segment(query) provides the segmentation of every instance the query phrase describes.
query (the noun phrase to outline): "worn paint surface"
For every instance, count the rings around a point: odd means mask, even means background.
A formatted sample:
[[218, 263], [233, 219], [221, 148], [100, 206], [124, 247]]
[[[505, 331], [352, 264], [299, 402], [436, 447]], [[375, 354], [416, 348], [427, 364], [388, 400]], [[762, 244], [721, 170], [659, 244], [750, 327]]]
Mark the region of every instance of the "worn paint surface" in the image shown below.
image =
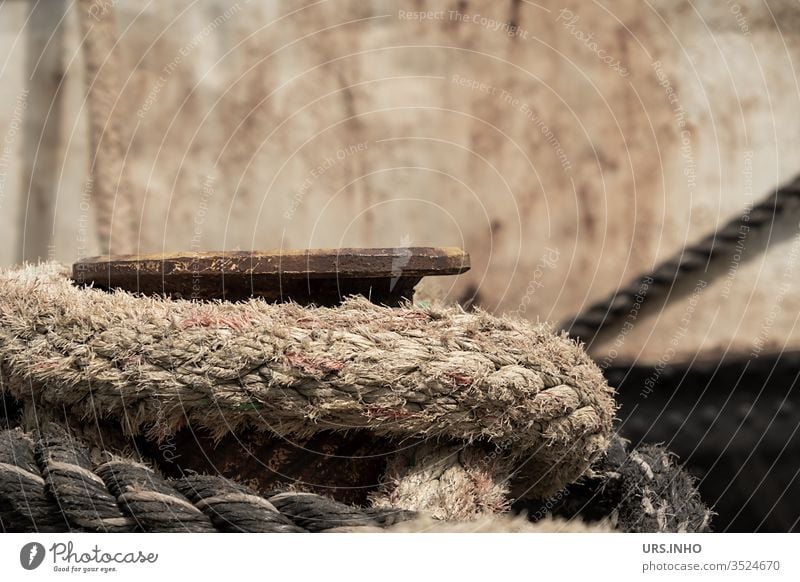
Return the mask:
[[[141, 212], [140, 252], [362, 246], [459, 246], [471, 253], [472, 271], [431, 284], [430, 292], [502, 312], [557, 321], [697, 239], [800, 170], [800, 132], [795, 122], [799, 93], [795, 70], [800, 50], [800, 7], [787, 0], [694, 3], [509, 1], [414, 2], [402, 13], [395, 2], [256, 2], [119, 0], [116, 4], [125, 87], [116, 110], [127, 119], [127, 172]], [[675, 360], [700, 349], [798, 344], [794, 316], [800, 312], [797, 219], [776, 227], [767, 253], [747, 248], [724, 277], [658, 311], [638, 317], [632, 329], [591, 347], [597, 358]], [[92, 210], [83, 203], [88, 152], [77, 14], [66, 19], [59, 165], [50, 254], [67, 262], [96, 252], [85, 232]], [[8, 1], [0, 9], [0, 45], [9, 57], [0, 73], [6, 87], [0, 109], [0, 132], [9, 127], [16, 97], [24, 87], [23, 42], [17, 40], [27, 11]], [[18, 209], [27, 180], [19, 162], [23, 146], [14, 143], [2, 199], [2, 262], [18, 261]]]

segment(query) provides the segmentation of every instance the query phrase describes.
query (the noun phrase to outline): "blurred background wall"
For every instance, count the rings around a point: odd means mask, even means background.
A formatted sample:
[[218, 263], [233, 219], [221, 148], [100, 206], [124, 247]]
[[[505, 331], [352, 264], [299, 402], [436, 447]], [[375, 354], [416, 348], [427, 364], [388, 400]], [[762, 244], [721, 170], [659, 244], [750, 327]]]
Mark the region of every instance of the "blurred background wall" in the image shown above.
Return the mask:
[[[140, 229], [134, 247], [140, 252], [357, 246], [460, 245], [472, 254], [472, 272], [432, 283], [427, 292], [495, 311], [557, 321], [577, 311], [744, 210], [770, 189], [800, 171], [800, 127], [796, 122], [800, 92], [795, 67], [800, 55], [800, 11], [793, 0], [557, 2], [553, 0], [366, 2], [332, 0], [311, 2], [96, 0], [92, 17], [115, 10], [119, 42], [110, 62], [122, 82], [113, 113], [124, 133], [125, 169]], [[90, 156], [80, 14], [72, 1], [5, 0], [0, 9], [0, 264], [47, 258], [68, 262], [98, 252], [88, 173]], [[770, 231], [768, 252], [746, 247], [719, 278], [639, 320], [630, 332], [591, 346], [594, 356], [651, 361], [679, 359], [699, 350], [752, 350], [756, 342], [774, 349], [797, 345], [799, 217]]]

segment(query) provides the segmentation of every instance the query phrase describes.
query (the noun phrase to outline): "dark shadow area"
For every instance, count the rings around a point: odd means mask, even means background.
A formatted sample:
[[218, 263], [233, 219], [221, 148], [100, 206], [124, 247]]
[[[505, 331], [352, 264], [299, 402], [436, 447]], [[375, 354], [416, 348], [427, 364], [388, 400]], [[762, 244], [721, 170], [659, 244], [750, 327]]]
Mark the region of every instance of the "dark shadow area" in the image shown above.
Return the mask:
[[619, 365], [605, 370], [609, 383], [618, 389], [620, 432], [636, 446], [640, 443], [662, 443], [679, 457], [682, 464], [697, 477], [702, 498], [717, 514], [713, 521], [714, 531], [749, 532], [776, 532], [799, 531], [800, 509], [796, 502], [800, 494], [800, 391], [796, 388], [800, 371], [800, 352], [789, 352], [781, 354], [762, 354], [757, 359], [741, 354], [723, 354], [719, 358], [666, 366], [659, 375], [654, 389], [648, 394], [642, 391], [645, 382], [653, 377], [654, 367], [638, 365]]

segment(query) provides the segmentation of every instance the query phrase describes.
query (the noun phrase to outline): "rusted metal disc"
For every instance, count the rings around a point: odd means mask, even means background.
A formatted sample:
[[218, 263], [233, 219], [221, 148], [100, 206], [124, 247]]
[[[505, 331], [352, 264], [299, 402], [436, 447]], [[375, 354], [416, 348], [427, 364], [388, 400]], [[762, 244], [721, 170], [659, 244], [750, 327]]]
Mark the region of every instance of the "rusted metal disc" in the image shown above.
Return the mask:
[[326, 306], [337, 305], [348, 295], [362, 295], [379, 304], [396, 305], [404, 299], [412, 299], [415, 286], [422, 277], [436, 275], [457, 275], [470, 269], [469, 255], [461, 249], [449, 247], [408, 247], [404, 248], [357, 248], [268, 251], [100, 256], [83, 259], [73, 265], [72, 279], [79, 284], [92, 284], [98, 288], [123, 290], [151, 295], [155, 294], [194, 300], [224, 299], [234, 301], [257, 297], [273, 302], [292, 300], [298, 303]]

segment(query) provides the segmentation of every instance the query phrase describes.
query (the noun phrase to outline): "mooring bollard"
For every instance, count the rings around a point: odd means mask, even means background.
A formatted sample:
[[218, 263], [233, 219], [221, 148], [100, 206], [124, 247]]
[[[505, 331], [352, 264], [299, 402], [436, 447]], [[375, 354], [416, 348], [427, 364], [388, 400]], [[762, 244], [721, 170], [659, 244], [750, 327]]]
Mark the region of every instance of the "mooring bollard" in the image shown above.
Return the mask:
[[[375, 304], [397, 307], [404, 302], [413, 300], [415, 288], [423, 277], [457, 275], [470, 270], [470, 255], [457, 247], [399, 247], [395, 248], [357, 248], [118, 255], [91, 257], [76, 262], [72, 268], [72, 281], [99, 288], [198, 301], [227, 300], [237, 302], [257, 298], [273, 303], [295, 302], [301, 305], [336, 306], [349, 296], [360, 295]], [[225, 436], [218, 440], [204, 432], [186, 428], [169, 435], [167, 441], [142, 443], [164, 474], [180, 476], [185, 469], [222, 474], [242, 482], [254, 483], [263, 491], [295, 481], [314, 486], [322, 492], [347, 502], [364, 503], [368, 493], [378, 485], [393, 445], [386, 439], [357, 432], [328, 432], [305, 439], [287, 439], [260, 431]]]

